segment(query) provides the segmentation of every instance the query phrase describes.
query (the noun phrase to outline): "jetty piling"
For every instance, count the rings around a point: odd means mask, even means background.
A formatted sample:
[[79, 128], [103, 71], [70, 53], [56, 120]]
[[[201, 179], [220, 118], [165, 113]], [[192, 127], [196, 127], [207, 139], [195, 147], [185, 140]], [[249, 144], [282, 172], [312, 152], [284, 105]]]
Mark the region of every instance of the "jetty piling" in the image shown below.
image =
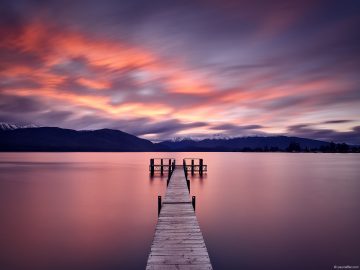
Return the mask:
[[161, 208], [162, 204], [162, 196], [158, 196], [158, 215], [160, 215]]
[[163, 159], [161, 159], [161, 165], [160, 169], [161, 171], [161, 175], [163, 175]]
[[194, 159], [192, 159], [191, 162], [191, 175], [194, 175], [195, 170]]
[[154, 176], [154, 170], [155, 172], [154, 167], [154, 159], [152, 159], [154, 158], [150, 159], [150, 170], [151, 176]]

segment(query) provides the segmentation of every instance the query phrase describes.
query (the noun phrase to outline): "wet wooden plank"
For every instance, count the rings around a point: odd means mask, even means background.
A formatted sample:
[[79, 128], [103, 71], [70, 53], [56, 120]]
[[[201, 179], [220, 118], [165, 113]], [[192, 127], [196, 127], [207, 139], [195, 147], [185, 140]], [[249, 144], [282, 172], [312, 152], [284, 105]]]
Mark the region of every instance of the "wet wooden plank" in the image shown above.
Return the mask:
[[146, 270], [210, 270], [212, 269], [211, 265], [203, 264], [200, 264], [196, 265], [148, 265], [146, 268]]
[[180, 254], [172, 255], [160, 255], [158, 256], [150, 254], [148, 261], [148, 264], [153, 265], [169, 265], [184, 264], [188, 265], [201, 264], [205, 264], [209, 262], [209, 256], [207, 255], [178, 255]]

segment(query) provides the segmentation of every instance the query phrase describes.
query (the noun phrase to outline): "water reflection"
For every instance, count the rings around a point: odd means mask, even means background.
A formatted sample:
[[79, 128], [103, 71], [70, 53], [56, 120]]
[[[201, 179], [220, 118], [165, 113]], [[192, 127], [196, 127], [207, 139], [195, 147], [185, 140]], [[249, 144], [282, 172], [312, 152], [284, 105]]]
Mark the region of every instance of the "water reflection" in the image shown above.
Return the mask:
[[[197, 195], [196, 213], [215, 269], [331, 269], [335, 265], [358, 265], [360, 245], [360, 219], [358, 213], [360, 209], [359, 155], [323, 154], [215, 153], [172, 153], [179, 165], [183, 157], [203, 158], [208, 167], [208, 172], [202, 177], [196, 175], [191, 178], [191, 195]], [[0, 158], [0, 248], [0, 269], [144, 269], [152, 240], [157, 217], [157, 195], [165, 195], [167, 175], [149, 177], [149, 158], [170, 156], [166, 153], [1, 153]]]
[[165, 192], [166, 182], [156, 179], [150, 183], [149, 179], [147, 159], [140, 156], [116, 154], [66, 153], [54, 154], [44, 153], [40, 154], [2, 154], [0, 163], [1, 169], [0, 193], [1, 237], [1, 269], [143, 269], [146, 264], [147, 256], [152, 239], [157, 216], [157, 195]]
[[197, 196], [197, 214], [215, 269], [332, 269], [334, 265], [358, 265], [360, 256], [360, 216], [354, 213], [359, 212], [360, 184], [358, 180], [360, 175], [359, 163], [360, 159], [359, 155], [315, 154], [220, 153], [205, 155], [209, 170], [206, 181], [198, 181], [195, 176], [191, 181], [191, 193]]

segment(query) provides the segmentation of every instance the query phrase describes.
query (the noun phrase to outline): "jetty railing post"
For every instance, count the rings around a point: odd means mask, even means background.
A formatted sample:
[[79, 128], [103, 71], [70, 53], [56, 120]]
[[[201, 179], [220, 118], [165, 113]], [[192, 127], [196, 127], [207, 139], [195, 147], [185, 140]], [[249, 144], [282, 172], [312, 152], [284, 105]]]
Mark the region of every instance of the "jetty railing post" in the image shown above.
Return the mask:
[[199, 162], [199, 173], [201, 177], [203, 174], [203, 159], [200, 159]]
[[195, 212], [196, 199], [196, 196], [192, 196], [192, 205], [194, 209]]
[[161, 207], [162, 206], [161, 201], [162, 203], [162, 197], [160, 196], [158, 196], [158, 215], [160, 215]]
[[160, 168], [161, 172], [161, 175], [163, 175], [163, 159], [161, 159], [161, 170]]
[[191, 163], [191, 174], [194, 175], [194, 171], [195, 167], [194, 169], [195, 165], [194, 167], [194, 161], [192, 158]]
[[172, 174], [171, 166], [169, 164], [169, 168], [167, 180], [167, 185], [168, 187]]
[[186, 180], [188, 175], [187, 172], [187, 168], [185, 158], [183, 161], [183, 167]]
[[152, 159], [154, 158], [150, 159], [150, 170], [151, 176], [154, 176], [154, 159]]
[[188, 190], [190, 194], [190, 180], [186, 179]]
[[169, 159], [168, 165], [169, 163], [168, 172], [170, 176], [172, 172], [171, 159]]

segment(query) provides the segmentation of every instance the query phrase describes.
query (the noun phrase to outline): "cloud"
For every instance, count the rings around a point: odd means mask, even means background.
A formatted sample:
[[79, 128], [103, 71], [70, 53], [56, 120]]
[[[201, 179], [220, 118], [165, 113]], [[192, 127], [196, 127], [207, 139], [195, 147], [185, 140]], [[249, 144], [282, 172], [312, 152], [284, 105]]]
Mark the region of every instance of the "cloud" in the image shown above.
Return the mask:
[[89, 76], [97, 74], [95, 73], [90, 65], [89, 61], [86, 57], [82, 56], [78, 56], [76, 57], [72, 57], [63, 59], [52, 66], [51, 66], [49, 71], [55, 74], [62, 76]]
[[0, 111], [2, 112], [17, 113], [15, 112], [21, 113], [25, 113], [41, 111], [43, 108], [43, 104], [39, 101], [30, 97], [22, 97], [7, 95], [0, 95]]
[[[348, 128], [359, 126], [360, 102], [358, 71], [360, 66], [358, 31], [360, 4], [353, 2], [347, 4], [322, 0], [297, 2], [281, 1], [182, 1], [108, 0], [67, 3], [63, 1], [33, 1], [15, 0], [0, 2], [0, 87], [1, 103], [0, 118], [17, 122], [28, 121], [79, 129], [109, 127], [117, 128], [143, 136], [172, 137], [182, 135], [210, 136], [219, 132], [232, 136], [290, 132], [326, 138], [348, 138], [349, 142], [357, 141]], [[316, 123], [308, 126], [296, 127], [297, 123]], [[27, 114], [21, 114], [23, 107]]]
[[343, 119], [341, 120], [330, 120], [322, 122], [322, 124], [334, 124], [349, 123], [354, 122], [354, 120], [349, 120]]
[[0, 60], [1, 58], [0, 67], [0, 72], [12, 68], [28, 68], [30, 69], [37, 68], [41, 67], [44, 63], [44, 61], [41, 56], [36, 53], [32, 52], [28, 52], [20, 51], [14, 48], [2, 47], [1, 44], [1, 40], [0, 43]]
[[249, 125], [238, 125], [226, 123], [222, 124], [219, 124], [211, 126], [210, 129], [215, 130], [219, 133], [216, 135], [222, 135], [235, 137], [252, 136], [261, 135], [265, 135], [266, 133], [260, 130], [264, 128], [264, 126], [255, 124]]
[[23, 76], [19, 76], [11, 78], [1, 77], [0, 75], [0, 91], [2, 90], [6, 90], [25, 89], [37, 89], [42, 87], [42, 85], [37, 81], [32, 78], [24, 78]]
[[240, 129], [249, 130], [260, 129], [264, 127], [260, 125], [249, 125], [241, 126], [225, 123], [226, 124], [221, 124], [211, 127], [211, 129], [218, 130], [223, 130]]
[[338, 142], [336, 143], [350, 142], [354, 144], [360, 144], [360, 126], [355, 126], [349, 131], [345, 131], [341, 132], [330, 129], [323, 129], [315, 128], [310, 125], [306, 124], [298, 124], [300, 125], [295, 125], [288, 127], [288, 133], [292, 135], [306, 138], [319, 139], [317, 140], [331, 141]]

